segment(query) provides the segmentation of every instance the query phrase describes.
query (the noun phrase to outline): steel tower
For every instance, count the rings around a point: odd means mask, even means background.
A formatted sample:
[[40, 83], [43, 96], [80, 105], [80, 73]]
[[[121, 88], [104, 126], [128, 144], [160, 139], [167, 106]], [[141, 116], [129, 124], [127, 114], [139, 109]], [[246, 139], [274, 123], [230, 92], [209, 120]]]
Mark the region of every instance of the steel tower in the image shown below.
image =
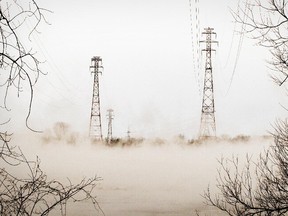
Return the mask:
[[202, 32], [202, 34], [206, 35], [206, 40], [200, 41], [202, 43], [206, 43], [206, 48], [201, 50], [205, 52], [206, 52], [205, 72], [204, 79], [203, 97], [202, 102], [201, 120], [199, 138], [215, 137], [216, 135], [215, 111], [214, 98], [213, 74], [212, 73], [212, 61], [211, 59], [212, 51], [215, 51], [215, 49], [212, 49], [212, 43], [219, 43], [216, 41], [212, 40], [212, 35], [216, 35], [213, 28], [208, 27], [208, 28], [203, 29], [206, 31]]
[[101, 118], [100, 105], [99, 86], [99, 78], [98, 74], [102, 72], [99, 70], [103, 68], [102, 63], [102, 58], [98, 56], [94, 56], [91, 60], [91, 67], [90, 65], [91, 72], [94, 76], [93, 94], [92, 101], [91, 113], [90, 122], [90, 130], [89, 135], [93, 140], [94, 141], [102, 141], [102, 137]]
[[113, 109], [108, 109], [107, 111], [108, 127], [107, 142], [109, 144], [111, 143], [112, 139], [112, 121], [114, 116], [113, 113]]
[[130, 141], [131, 139], [131, 132], [129, 128], [128, 127], [127, 134], [127, 140]]

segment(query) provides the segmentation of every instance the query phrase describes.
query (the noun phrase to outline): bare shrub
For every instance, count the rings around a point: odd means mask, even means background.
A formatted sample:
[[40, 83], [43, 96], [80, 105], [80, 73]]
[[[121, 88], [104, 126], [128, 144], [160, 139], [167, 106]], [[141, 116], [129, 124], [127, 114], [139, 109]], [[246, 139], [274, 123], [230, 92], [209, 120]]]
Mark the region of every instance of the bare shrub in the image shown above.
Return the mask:
[[[96, 177], [81, 180], [79, 184], [72, 184], [69, 180], [69, 184], [67, 185], [55, 180], [49, 180], [48, 176], [40, 169], [40, 160], [28, 161], [19, 148], [17, 151], [16, 147], [9, 147], [9, 135], [0, 133], [1, 148], [0, 159], [2, 165], [0, 169], [0, 215], [25, 215], [29, 216], [36, 215], [48, 215], [54, 210], [60, 210], [60, 215], [66, 215], [67, 203], [70, 201], [77, 202], [90, 201], [99, 214], [104, 215], [104, 214], [97, 202], [95, 192], [95, 187], [100, 178]], [[21, 175], [18, 171], [14, 175], [12, 167], [23, 170]]]
[[54, 143], [58, 143], [60, 142], [72, 145], [76, 145], [79, 140], [80, 135], [77, 132], [71, 131], [70, 126], [68, 123], [62, 122], [58, 122], [56, 123], [55, 123], [52, 129], [47, 129], [42, 135], [42, 140], [45, 144]]
[[258, 162], [254, 164], [248, 156], [245, 167], [241, 169], [239, 163], [238, 158], [233, 158], [230, 160], [226, 160], [222, 159], [220, 162], [220, 168], [218, 174], [217, 184], [218, 192], [215, 196], [212, 195], [209, 187], [205, 192], [204, 197], [207, 204], [215, 207], [225, 212], [229, 215], [244, 215], [285, 215], [288, 211], [288, 129], [288, 121], [278, 121], [275, 127], [275, 132], [272, 134], [274, 138], [274, 145], [263, 154], [261, 154]]

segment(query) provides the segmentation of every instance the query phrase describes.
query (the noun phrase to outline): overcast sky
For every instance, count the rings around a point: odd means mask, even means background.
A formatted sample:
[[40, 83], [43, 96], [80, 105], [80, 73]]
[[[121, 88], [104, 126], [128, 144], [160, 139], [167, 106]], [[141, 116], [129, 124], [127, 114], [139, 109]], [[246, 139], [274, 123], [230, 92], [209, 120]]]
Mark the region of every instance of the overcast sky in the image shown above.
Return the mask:
[[[47, 61], [40, 67], [49, 74], [41, 77], [36, 87], [35, 98], [30, 123], [33, 128], [40, 130], [51, 127], [56, 122], [61, 121], [69, 123], [74, 129], [88, 134], [91, 107], [93, 79], [89, 70], [92, 56], [102, 56], [104, 69], [100, 79], [100, 90], [103, 133], [106, 137], [107, 129], [106, 110], [110, 108], [114, 109], [115, 118], [113, 124], [114, 135], [124, 137], [129, 127], [133, 136], [156, 137], [170, 137], [182, 133], [188, 138], [194, 138], [198, 135], [200, 123], [202, 90], [198, 88], [203, 84], [203, 66], [200, 74], [194, 70], [197, 59], [196, 49], [192, 50], [192, 37], [195, 43], [196, 30], [195, 0], [191, 0], [192, 8], [187, 0], [90, 0], [74, 1], [38, 0], [38, 4], [54, 12], [45, 15], [51, 25], [42, 25], [39, 29], [40, 33], [32, 36], [33, 48], [41, 59]], [[205, 27], [214, 27], [220, 45], [214, 47], [217, 51], [213, 58], [217, 134], [235, 135], [239, 134], [258, 135], [265, 134], [277, 118], [282, 118], [288, 114], [279, 104], [285, 105], [286, 94], [284, 89], [276, 86], [269, 77], [270, 71], [265, 60], [269, 59], [269, 53], [263, 48], [255, 46], [255, 42], [245, 36], [231, 87], [229, 88], [240, 38], [238, 34], [233, 34], [234, 24], [229, 8], [237, 10], [237, 1], [215, 1], [201, 0], [199, 4], [200, 14], [199, 20], [201, 33]], [[190, 8], [192, 12], [192, 24], [193, 34], [191, 34]], [[202, 55], [202, 63], [206, 60]], [[20, 110], [14, 108], [15, 113]]]

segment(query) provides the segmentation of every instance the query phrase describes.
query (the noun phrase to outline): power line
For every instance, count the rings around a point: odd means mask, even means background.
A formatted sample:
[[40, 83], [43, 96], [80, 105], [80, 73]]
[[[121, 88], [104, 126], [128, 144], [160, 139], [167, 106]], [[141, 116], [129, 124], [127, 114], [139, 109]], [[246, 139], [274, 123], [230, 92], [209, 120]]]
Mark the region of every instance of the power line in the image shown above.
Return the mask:
[[[198, 87], [199, 95], [201, 95], [200, 85], [199, 74], [199, 50], [200, 48], [198, 48], [199, 34], [198, 32], [199, 26], [199, 9], [197, 9], [196, 5], [194, 9], [196, 17], [195, 18], [195, 22], [196, 28], [194, 32], [193, 21], [194, 21], [193, 16], [192, 7], [193, 9], [192, 0], [189, 0], [189, 4], [190, 20], [191, 41], [192, 55], [192, 57], [193, 67], [195, 79], [197, 83]], [[195, 5], [200, 1], [195, 0]], [[195, 40], [196, 42], [196, 49], [195, 46]], [[196, 50], [196, 57], [195, 54], [195, 48]], [[197, 60], [197, 61], [195, 60], [196, 58]], [[197, 76], [198, 74], [198, 78]], [[200, 47], [200, 44], [199, 46]]]
[[[52, 86], [55, 91], [64, 99], [74, 105], [76, 104], [69, 99], [70, 98], [75, 98], [77, 101], [82, 100], [83, 96], [79, 95], [79, 85], [77, 86], [73, 84], [70, 83], [69, 80], [64, 77], [62, 73], [63, 70], [60, 70], [58, 66], [55, 62], [54, 58], [50, 55], [42, 41], [38, 35], [39, 34], [31, 34], [32, 39], [33, 37], [33, 43], [34, 41], [37, 46], [37, 48], [45, 59], [46, 60], [45, 62], [52, 71], [55, 71], [55, 73], [51, 73], [56, 76], [55, 78], [60, 82], [62, 87], [64, 87], [64, 91], [65, 93], [69, 93], [69, 98], [63, 95], [62, 91], [61, 91], [53, 84], [47, 78], [47, 83]], [[29, 24], [31, 29], [31, 22], [28, 18], [28, 22], [25, 22], [27, 28], [29, 29]], [[73, 92], [73, 94], [70, 93]]]
[[[202, 62], [202, 52], [199, 51], [201, 50], [200, 43], [200, 11], [199, 0], [195, 0], [195, 8], [196, 20], [195, 25], [196, 23], [196, 35], [197, 51], [197, 62], [198, 74], [197, 72], [198, 80], [198, 84], [200, 90], [200, 73]], [[201, 59], [200, 57], [201, 54]]]
[[[232, 84], [236, 70], [240, 56], [241, 51], [244, 39], [245, 22], [247, 21], [248, 15], [248, 13], [247, 15], [249, 9], [248, 5], [250, 5], [249, 2], [250, 1], [246, 1], [245, 5], [243, 21], [242, 26], [241, 24], [240, 36], [238, 44], [236, 56], [233, 68], [232, 76], [231, 77], [226, 95], [228, 94], [232, 85]], [[237, 13], [239, 13], [239, 7], [240, 9], [239, 0], [238, 2], [238, 6]]]
[[[224, 68], [224, 70], [227, 66], [229, 61], [230, 61], [230, 57], [231, 55], [232, 49], [234, 42], [236, 30], [237, 22], [234, 23], [234, 24], [232, 37], [228, 53], [228, 56], [225, 63]], [[240, 2], [240, 0], [238, 0], [237, 7], [237, 14], [239, 14]]]

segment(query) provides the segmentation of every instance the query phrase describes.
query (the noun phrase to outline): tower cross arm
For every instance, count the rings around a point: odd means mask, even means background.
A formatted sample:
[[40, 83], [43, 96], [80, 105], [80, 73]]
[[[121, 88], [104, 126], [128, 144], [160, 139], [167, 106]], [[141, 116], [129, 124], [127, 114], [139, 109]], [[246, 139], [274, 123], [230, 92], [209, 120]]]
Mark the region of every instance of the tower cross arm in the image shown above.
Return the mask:
[[203, 49], [201, 50], [205, 52], [210, 51], [215, 51], [216, 53], [216, 50], [214, 49]]
[[201, 40], [198, 42], [203, 43], [218, 43], [216, 44], [220, 43], [217, 41], [213, 41], [215, 40], [211, 41], [213, 40]]
[[213, 34], [218, 35], [214, 32], [210, 31], [205, 31], [207, 32], [202, 32], [202, 34]]

